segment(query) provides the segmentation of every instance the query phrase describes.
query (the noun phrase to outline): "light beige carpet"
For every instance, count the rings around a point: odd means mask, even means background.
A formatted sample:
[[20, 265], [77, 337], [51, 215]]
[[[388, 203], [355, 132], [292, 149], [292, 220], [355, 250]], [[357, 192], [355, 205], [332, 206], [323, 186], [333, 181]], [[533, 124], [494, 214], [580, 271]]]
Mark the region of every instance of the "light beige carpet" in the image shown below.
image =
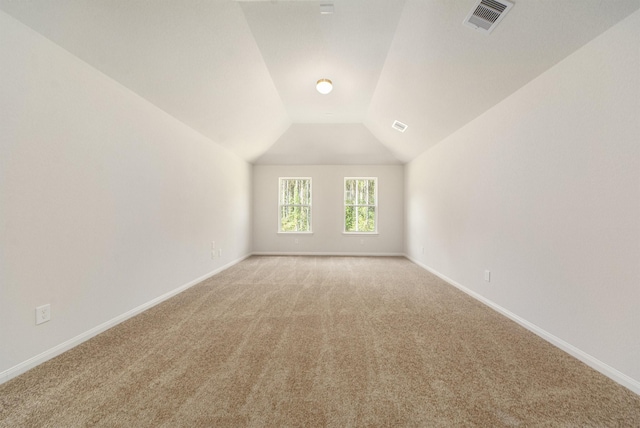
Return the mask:
[[595, 371], [403, 258], [317, 257], [253, 257], [11, 381], [0, 387], [0, 425], [8, 427], [74, 426], [169, 427], [250, 426], [254, 427], [499, 426], [551, 426], [640, 427], [640, 397]]

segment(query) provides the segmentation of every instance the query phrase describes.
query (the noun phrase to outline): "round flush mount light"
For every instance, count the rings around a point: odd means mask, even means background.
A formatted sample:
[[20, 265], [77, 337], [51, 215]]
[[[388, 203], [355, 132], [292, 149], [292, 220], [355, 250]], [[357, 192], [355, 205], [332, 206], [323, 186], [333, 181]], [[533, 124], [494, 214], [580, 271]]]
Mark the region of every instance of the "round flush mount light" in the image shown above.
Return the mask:
[[321, 79], [317, 81], [316, 89], [317, 87], [318, 92], [324, 95], [329, 94], [332, 90], [332, 81], [328, 79]]

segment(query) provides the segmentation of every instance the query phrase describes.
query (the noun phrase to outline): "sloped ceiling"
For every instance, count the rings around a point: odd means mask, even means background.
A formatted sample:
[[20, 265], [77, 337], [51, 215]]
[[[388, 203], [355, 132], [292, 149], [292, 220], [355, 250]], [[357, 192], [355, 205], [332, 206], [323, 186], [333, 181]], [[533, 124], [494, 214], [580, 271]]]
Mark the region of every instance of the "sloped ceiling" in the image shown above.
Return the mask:
[[[147, 1], [139, 0], [0, 0], [0, 10], [4, 11], [199, 132], [251, 162], [269, 164], [391, 164], [409, 161], [494, 105], [640, 7], [640, 0], [515, 0], [515, 6], [491, 34], [482, 34], [461, 24], [475, 0], [266, 0], [262, 1], [216, 0]], [[327, 77], [334, 82], [334, 90], [326, 96], [315, 91], [315, 81]], [[390, 127], [396, 118], [410, 126], [403, 134]], [[320, 4], [333, 4], [334, 14], [320, 15]]]

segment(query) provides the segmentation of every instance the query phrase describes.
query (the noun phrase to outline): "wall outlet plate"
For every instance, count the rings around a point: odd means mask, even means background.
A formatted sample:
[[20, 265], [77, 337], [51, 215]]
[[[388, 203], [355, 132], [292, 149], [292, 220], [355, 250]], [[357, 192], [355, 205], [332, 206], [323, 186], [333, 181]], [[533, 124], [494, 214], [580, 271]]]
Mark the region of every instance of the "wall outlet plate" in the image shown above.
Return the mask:
[[489, 270], [485, 270], [484, 273], [484, 279], [486, 282], [490, 282], [491, 278], [491, 272]]
[[45, 304], [47, 305], [43, 305], [36, 308], [36, 325], [41, 324], [50, 320], [51, 318], [51, 311], [50, 304]]

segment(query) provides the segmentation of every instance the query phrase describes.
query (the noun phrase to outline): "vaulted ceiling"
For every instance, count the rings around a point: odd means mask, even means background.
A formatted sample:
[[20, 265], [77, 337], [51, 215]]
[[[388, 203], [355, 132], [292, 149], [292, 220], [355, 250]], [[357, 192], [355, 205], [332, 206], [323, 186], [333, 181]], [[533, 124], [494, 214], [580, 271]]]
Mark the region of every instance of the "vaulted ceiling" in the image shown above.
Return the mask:
[[[0, 9], [20, 21], [184, 123], [250, 162], [268, 164], [389, 164], [406, 162], [433, 146], [640, 7], [640, 0], [519, 0], [492, 33], [486, 34], [461, 25], [476, 0], [198, 0], [164, 1], [122, 0], [0, 0]], [[335, 87], [329, 95], [320, 95], [314, 88], [319, 78], [331, 78]], [[403, 134], [390, 126], [395, 119], [409, 125]], [[320, 4], [333, 4], [334, 14], [320, 14]]]

